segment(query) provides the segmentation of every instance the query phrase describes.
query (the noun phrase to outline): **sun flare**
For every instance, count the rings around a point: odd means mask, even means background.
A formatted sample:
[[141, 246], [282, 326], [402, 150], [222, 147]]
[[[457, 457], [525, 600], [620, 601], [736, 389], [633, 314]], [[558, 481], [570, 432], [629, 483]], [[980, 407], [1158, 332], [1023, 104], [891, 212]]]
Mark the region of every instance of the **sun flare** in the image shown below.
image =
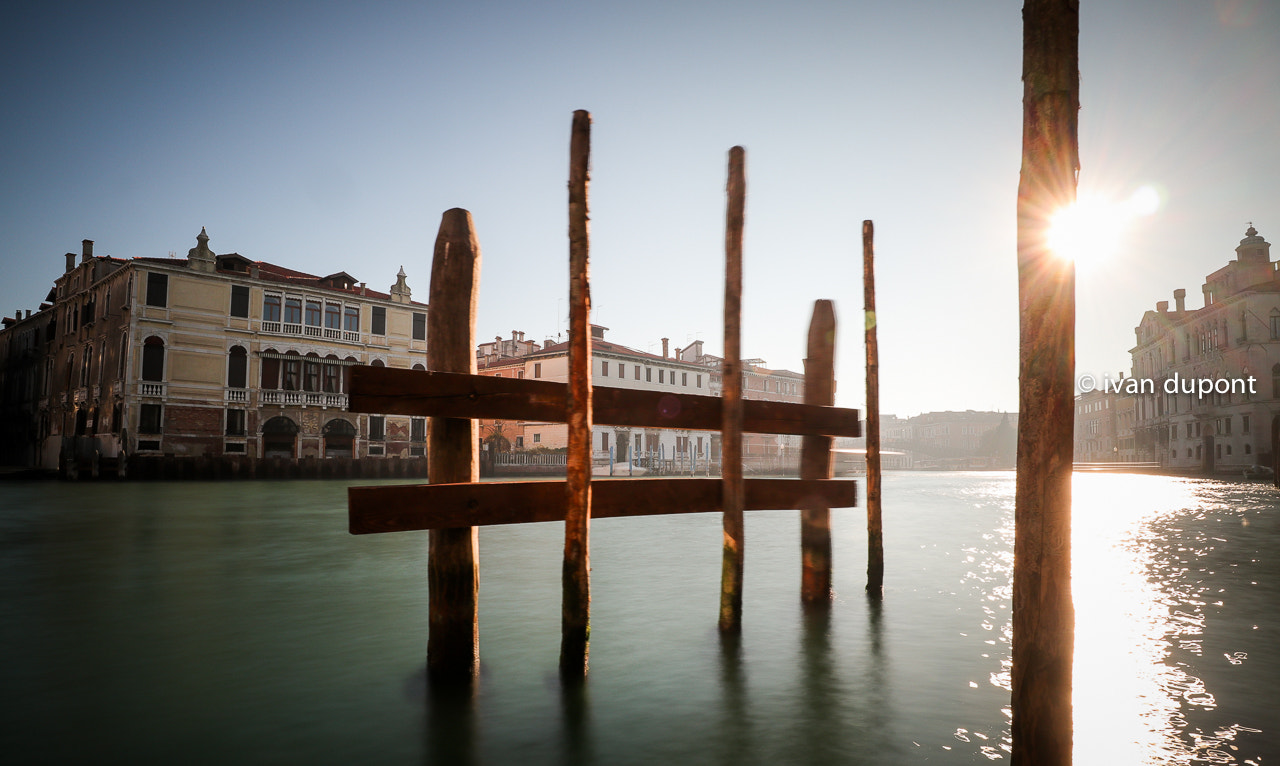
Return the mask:
[[1159, 195], [1151, 186], [1142, 186], [1126, 200], [1117, 202], [1100, 195], [1082, 194], [1076, 202], [1060, 211], [1053, 217], [1048, 234], [1048, 246], [1058, 256], [1072, 261], [1080, 268], [1093, 268], [1105, 263], [1116, 255], [1126, 230], [1134, 218], [1153, 214], [1159, 205]]

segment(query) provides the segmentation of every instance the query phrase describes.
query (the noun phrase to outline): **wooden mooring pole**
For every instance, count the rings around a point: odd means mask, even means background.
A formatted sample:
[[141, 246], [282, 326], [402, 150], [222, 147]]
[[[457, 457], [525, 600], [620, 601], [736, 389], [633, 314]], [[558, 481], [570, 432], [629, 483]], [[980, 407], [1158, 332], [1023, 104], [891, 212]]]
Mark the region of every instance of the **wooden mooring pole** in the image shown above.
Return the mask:
[[589, 573], [589, 532], [591, 501], [591, 450], [592, 406], [589, 262], [588, 195], [591, 116], [586, 110], [574, 111], [571, 134], [569, 184], [569, 237], [570, 311], [568, 360], [569, 370], [568, 400], [567, 510], [565, 516], [565, 541], [562, 574], [562, 640], [559, 666], [562, 679], [568, 682], [580, 681], [586, 676], [588, 657], [590, 596]]
[[1026, 0], [1024, 7], [1024, 110], [1022, 166], [1017, 201], [1017, 233], [1020, 317], [1019, 402], [1013, 591], [1011, 762], [1017, 766], [1062, 766], [1072, 761], [1072, 670], [1074, 639], [1070, 533], [1074, 374], [1074, 265], [1049, 250], [1047, 232], [1052, 215], [1075, 201], [1078, 163], [1077, 124], [1079, 105], [1078, 0]]
[[740, 145], [729, 151], [728, 166], [726, 229], [725, 235], [726, 269], [724, 312], [723, 413], [722, 439], [723, 549], [719, 627], [722, 632], [737, 633], [741, 631], [742, 593], [744, 573], [744, 490], [742, 464], [742, 433], [743, 411], [742, 401], [741, 336], [742, 254], [745, 207], [745, 151]]
[[881, 509], [881, 464], [880, 453], [877, 318], [875, 299], [874, 268], [874, 223], [870, 220], [864, 220], [862, 228], [866, 372], [866, 402], [865, 449], [868, 557], [866, 591], [869, 596], [878, 597], [882, 596], [884, 567]]
[[[478, 538], [475, 526], [432, 530], [429, 534], [428, 573], [429, 601], [428, 680], [449, 683], [468, 682], [477, 676], [479, 665], [478, 622]], [[444, 212], [436, 241], [431, 273], [427, 363], [430, 370], [476, 374], [475, 323], [481, 256], [470, 212], [456, 208]], [[478, 429], [474, 419], [433, 417], [429, 421], [428, 482], [438, 484], [478, 481]]]
[[[801, 509], [802, 582], [801, 593], [803, 603], [808, 606], [829, 605], [832, 594], [832, 550], [830, 528], [830, 507], [817, 498], [807, 499]], [[828, 406], [834, 405], [834, 354], [836, 323], [833, 304], [831, 300], [817, 300], [814, 305], [807, 340], [807, 354], [804, 364], [804, 404]], [[800, 479], [832, 479], [832, 438], [824, 435], [804, 435], [802, 443]]]

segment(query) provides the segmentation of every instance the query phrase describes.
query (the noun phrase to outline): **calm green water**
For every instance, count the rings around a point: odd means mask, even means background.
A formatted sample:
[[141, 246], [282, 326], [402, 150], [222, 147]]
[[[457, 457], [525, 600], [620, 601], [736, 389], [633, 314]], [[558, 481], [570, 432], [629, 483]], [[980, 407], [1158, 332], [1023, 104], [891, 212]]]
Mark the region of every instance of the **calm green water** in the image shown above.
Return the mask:
[[[1008, 658], [1013, 474], [890, 474], [885, 481], [886, 597], [876, 609], [862, 595], [866, 553], [862, 509], [835, 512], [836, 600], [828, 620], [805, 620], [798, 607], [799, 537], [795, 512], [748, 514], [745, 629], [737, 651], [722, 649], [716, 629], [721, 534], [718, 514], [603, 520], [592, 523], [593, 624], [590, 680], [583, 695], [563, 695], [557, 680], [561, 524], [481, 529], [481, 684], [472, 702], [427, 702], [422, 670], [426, 641], [426, 532], [354, 537], [345, 532], [345, 482], [0, 484], [0, 759], [7, 763], [733, 763], [973, 763], [1008, 759]], [[1076, 477], [1076, 763], [1270, 763], [1280, 757], [1280, 495], [1265, 486], [1140, 476]]]

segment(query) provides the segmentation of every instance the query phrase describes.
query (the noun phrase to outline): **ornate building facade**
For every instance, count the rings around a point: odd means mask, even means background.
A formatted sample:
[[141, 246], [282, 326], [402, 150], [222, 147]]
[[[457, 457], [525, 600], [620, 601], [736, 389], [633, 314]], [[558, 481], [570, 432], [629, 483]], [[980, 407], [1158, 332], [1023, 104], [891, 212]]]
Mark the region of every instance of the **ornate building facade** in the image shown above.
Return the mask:
[[116, 460], [123, 456], [334, 458], [412, 457], [425, 455], [425, 419], [347, 413], [349, 367], [360, 364], [426, 369], [426, 305], [414, 302], [402, 268], [388, 294], [371, 290], [345, 272], [319, 277], [232, 253], [215, 255], [203, 229], [186, 258], [116, 258], [93, 255], [93, 241], [84, 240], [79, 262], [68, 252], [64, 269], [38, 310], [6, 319], [0, 337], [0, 426], [4, 430], [5, 463], [48, 469], [89, 457]]
[[1202, 289], [1204, 304], [1200, 309], [1187, 309], [1185, 289], [1174, 290], [1174, 309], [1164, 300], [1145, 313], [1135, 330], [1137, 344], [1130, 350], [1132, 365], [1134, 454], [1137, 460], [1157, 462], [1167, 468], [1191, 471], [1236, 471], [1253, 464], [1269, 465], [1273, 462], [1272, 434], [1280, 416], [1280, 274], [1269, 256], [1270, 245], [1251, 225], [1235, 250], [1236, 258], [1207, 277]]

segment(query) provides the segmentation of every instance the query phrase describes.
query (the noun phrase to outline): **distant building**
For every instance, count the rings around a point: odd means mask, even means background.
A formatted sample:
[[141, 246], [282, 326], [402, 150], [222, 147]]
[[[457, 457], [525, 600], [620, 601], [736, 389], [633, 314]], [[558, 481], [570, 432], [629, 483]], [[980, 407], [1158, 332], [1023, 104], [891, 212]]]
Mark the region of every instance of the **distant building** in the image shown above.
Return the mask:
[[[661, 356], [606, 341], [608, 328], [592, 324], [592, 386], [720, 396], [722, 388], [722, 358], [703, 353], [703, 341], [695, 341], [681, 350], [671, 351], [668, 338], [663, 338]], [[624, 464], [633, 457], [673, 459], [686, 466], [720, 461], [720, 431], [620, 427], [595, 424], [592, 434], [592, 448], [595, 461]], [[500, 337], [477, 346], [477, 368], [480, 375], [563, 381], [568, 379], [568, 343], [549, 339], [543, 344], [525, 340], [523, 332], [513, 331], [510, 340]], [[776, 401], [803, 401], [803, 374], [766, 368], [761, 359], [744, 360], [743, 399], [766, 399]], [[515, 450], [560, 449], [567, 447], [567, 426], [563, 423], [495, 421], [481, 421], [481, 438], [501, 432]], [[754, 471], [786, 470], [786, 464], [798, 465], [800, 437], [754, 434], [743, 434], [744, 463]]]
[[93, 241], [84, 240], [79, 262], [68, 252], [64, 270], [37, 311], [5, 319], [0, 336], [0, 422], [5, 463], [52, 469], [71, 458], [137, 456], [332, 458], [412, 457], [425, 455], [426, 419], [348, 413], [347, 395], [350, 366], [360, 364], [425, 369], [427, 305], [413, 301], [403, 268], [387, 294], [371, 290], [345, 272], [320, 277], [235, 254], [214, 254], [204, 229], [186, 258], [113, 258], [93, 255]]
[[1254, 463], [1272, 464], [1272, 436], [1280, 417], [1280, 274], [1268, 255], [1270, 246], [1251, 225], [1235, 250], [1236, 258], [1208, 276], [1202, 288], [1203, 308], [1187, 309], [1185, 289], [1174, 290], [1174, 310], [1164, 300], [1145, 313], [1135, 330], [1137, 344], [1130, 350], [1133, 377], [1143, 390], [1134, 394], [1134, 453], [1138, 461], [1154, 461], [1168, 468], [1193, 471], [1235, 471]]
[[[1018, 413], [1009, 413], [967, 410], [962, 412], [952, 411], [926, 413], [905, 419], [892, 414], [880, 416], [882, 467], [890, 469], [1007, 469], [1015, 466]], [[861, 447], [863, 440], [859, 439], [856, 446]]]

